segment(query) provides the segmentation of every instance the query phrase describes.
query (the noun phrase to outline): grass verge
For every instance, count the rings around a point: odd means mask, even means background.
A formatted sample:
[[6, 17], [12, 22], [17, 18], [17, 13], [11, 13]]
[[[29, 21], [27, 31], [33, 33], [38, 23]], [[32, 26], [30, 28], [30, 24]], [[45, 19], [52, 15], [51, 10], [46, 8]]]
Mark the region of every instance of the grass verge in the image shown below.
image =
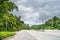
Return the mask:
[[15, 32], [0, 32], [0, 39], [2, 39], [12, 36], [16, 34]]

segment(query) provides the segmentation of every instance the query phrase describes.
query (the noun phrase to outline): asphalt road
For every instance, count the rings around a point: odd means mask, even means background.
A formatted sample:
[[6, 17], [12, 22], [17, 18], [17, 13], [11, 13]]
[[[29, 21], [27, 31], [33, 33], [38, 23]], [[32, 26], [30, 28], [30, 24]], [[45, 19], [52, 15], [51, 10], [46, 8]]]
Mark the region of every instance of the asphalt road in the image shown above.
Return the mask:
[[60, 31], [54, 31], [50, 30], [52, 31], [47, 31], [43, 32], [31, 30], [24, 30], [17, 32], [17, 34], [13, 37], [6, 40], [60, 40]]
[[49, 31], [42, 32], [38, 31], [26, 31], [29, 33], [34, 36], [37, 40], [60, 40], [60, 31], [51, 31], [53, 30]]

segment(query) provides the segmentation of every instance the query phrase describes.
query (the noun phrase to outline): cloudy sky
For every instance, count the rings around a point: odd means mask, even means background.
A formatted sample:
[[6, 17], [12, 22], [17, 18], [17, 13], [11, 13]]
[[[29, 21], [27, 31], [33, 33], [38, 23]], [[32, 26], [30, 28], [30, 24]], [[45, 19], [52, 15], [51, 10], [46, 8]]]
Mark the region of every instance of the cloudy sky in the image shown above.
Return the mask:
[[13, 1], [18, 7], [19, 11], [18, 12], [14, 10], [13, 14], [19, 16], [21, 16], [21, 20], [23, 20], [26, 24], [33, 25], [37, 25], [42, 23], [42, 19], [43, 21], [43, 22], [49, 19], [50, 18], [54, 17], [52, 16], [56, 16], [60, 17], [60, 0], [13, 0]]

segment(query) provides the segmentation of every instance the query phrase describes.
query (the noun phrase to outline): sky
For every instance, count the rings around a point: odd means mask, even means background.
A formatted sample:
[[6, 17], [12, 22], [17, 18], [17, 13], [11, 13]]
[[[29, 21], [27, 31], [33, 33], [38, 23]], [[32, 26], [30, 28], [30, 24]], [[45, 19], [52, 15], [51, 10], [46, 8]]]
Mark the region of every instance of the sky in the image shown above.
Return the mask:
[[17, 16], [21, 16], [21, 20], [25, 22], [24, 23], [31, 25], [38, 25], [43, 23], [50, 18], [52, 18], [54, 16], [60, 17], [60, 0], [12, 0], [18, 7], [18, 9], [19, 11], [14, 10], [13, 13], [13, 14]]

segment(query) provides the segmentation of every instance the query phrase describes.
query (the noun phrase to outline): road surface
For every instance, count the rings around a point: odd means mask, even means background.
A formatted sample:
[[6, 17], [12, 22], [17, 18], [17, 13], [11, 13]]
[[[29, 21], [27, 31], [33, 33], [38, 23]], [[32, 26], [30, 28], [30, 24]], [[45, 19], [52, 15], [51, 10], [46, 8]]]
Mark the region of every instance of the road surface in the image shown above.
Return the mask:
[[6, 40], [60, 40], [60, 31], [54, 31], [50, 30], [52, 31], [47, 31], [43, 32], [31, 30], [24, 30], [17, 32], [17, 34], [13, 37]]

